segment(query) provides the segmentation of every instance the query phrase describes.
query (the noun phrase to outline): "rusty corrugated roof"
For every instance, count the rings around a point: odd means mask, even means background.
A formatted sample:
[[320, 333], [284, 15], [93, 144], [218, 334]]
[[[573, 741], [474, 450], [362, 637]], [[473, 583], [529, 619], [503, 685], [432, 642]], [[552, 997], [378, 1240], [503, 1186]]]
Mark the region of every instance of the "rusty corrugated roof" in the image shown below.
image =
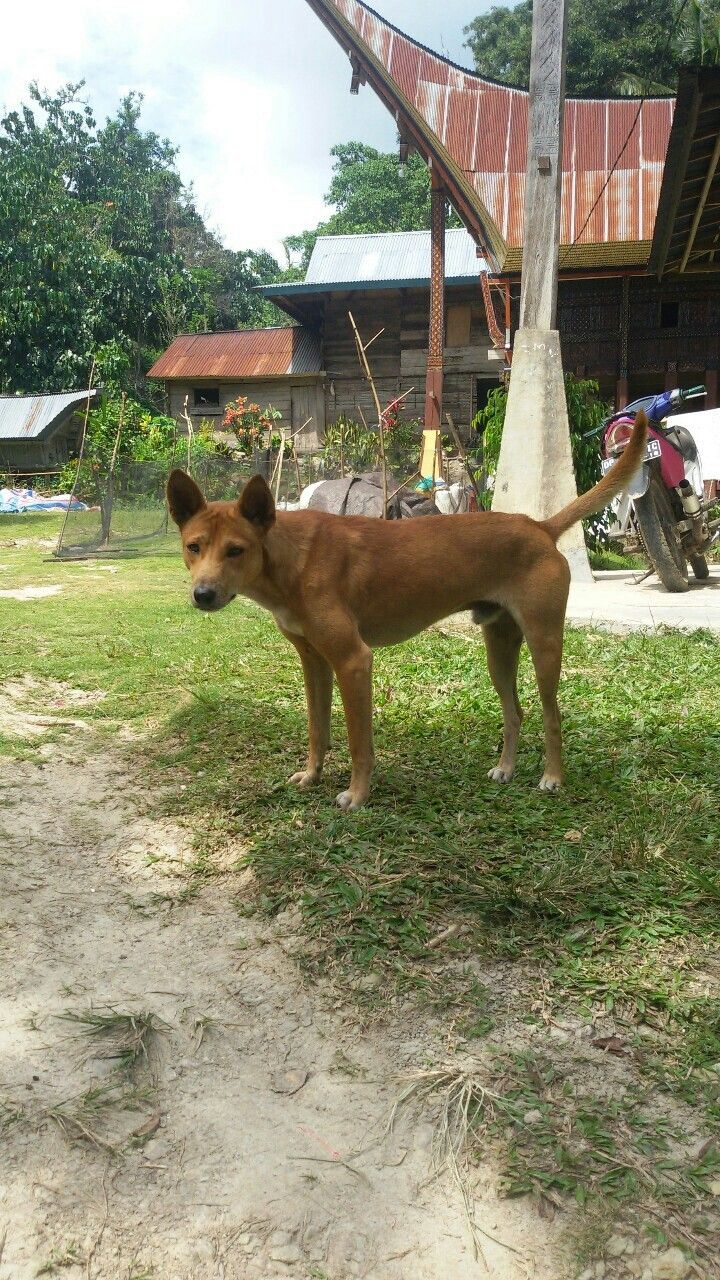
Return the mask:
[[[509, 251], [522, 245], [528, 115], [528, 92], [493, 82], [459, 67], [400, 32], [360, 0], [306, 0], [348, 53], [358, 58], [369, 81], [389, 108], [399, 110], [405, 126], [432, 153], [468, 226], [472, 219], [498, 270], [504, 266]], [[653, 232], [675, 99], [624, 99], [566, 100], [563, 160], [561, 245], [596, 246], [590, 256], [597, 264], [603, 261], [602, 246], [633, 245], [632, 259], [646, 261]]]
[[201, 379], [260, 378], [321, 373], [320, 343], [314, 334], [300, 325], [256, 330], [228, 331], [216, 333], [179, 335], [149, 371], [148, 377], [167, 380], [195, 378]]
[[[76, 392], [26, 396], [0, 396], [0, 440], [36, 439], [62, 425], [71, 415], [84, 407], [88, 398], [88, 390]], [[89, 395], [94, 399], [98, 392], [94, 389]]]

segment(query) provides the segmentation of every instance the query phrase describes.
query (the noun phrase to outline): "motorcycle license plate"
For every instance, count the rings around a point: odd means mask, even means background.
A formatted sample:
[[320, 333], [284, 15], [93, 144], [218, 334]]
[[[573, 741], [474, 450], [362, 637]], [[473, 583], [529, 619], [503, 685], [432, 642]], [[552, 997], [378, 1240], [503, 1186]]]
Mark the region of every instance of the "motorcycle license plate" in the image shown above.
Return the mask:
[[[643, 461], [647, 462], [661, 458], [661, 450], [660, 443], [656, 438], [652, 437], [647, 442]], [[601, 460], [601, 471], [603, 475], [607, 473], [617, 460], [616, 458], [606, 458]]]

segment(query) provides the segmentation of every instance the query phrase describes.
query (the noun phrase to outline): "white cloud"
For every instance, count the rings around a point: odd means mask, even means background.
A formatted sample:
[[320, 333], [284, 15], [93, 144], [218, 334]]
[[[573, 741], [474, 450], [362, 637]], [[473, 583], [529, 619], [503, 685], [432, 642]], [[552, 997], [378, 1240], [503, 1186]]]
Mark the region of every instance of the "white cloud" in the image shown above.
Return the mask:
[[[206, 0], [201, 6], [186, 0], [117, 0], [100, 8], [94, 0], [29, 0], [5, 13], [0, 62], [0, 107], [9, 111], [25, 100], [31, 79], [52, 90], [68, 81], [87, 80], [86, 94], [100, 120], [114, 111], [121, 96], [135, 89], [144, 93], [143, 122], [179, 147], [178, 165], [184, 180], [194, 185], [199, 205], [230, 247], [279, 249], [281, 237], [315, 225], [328, 211], [322, 200], [331, 178], [330, 146], [355, 137], [382, 148], [392, 148], [396, 130], [389, 114], [368, 89], [350, 97], [348, 59], [303, 0]], [[488, 5], [488, 0], [451, 0], [375, 0], [386, 18], [459, 62], [468, 60], [462, 45], [462, 26]]]

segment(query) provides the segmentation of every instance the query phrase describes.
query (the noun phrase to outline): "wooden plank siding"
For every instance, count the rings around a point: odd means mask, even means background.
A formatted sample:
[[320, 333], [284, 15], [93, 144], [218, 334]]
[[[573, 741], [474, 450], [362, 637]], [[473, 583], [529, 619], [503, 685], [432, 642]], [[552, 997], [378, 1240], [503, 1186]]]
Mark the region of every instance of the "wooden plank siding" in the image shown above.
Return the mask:
[[[223, 381], [197, 378], [189, 382], [166, 382], [167, 411], [184, 429], [183, 410], [185, 397], [188, 396], [188, 412], [193, 424], [198, 425], [202, 419], [210, 421], [220, 431], [225, 406], [239, 396], [246, 396], [249, 403], [258, 403], [263, 410], [269, 404], [281, 413], [285, 429], [298, 430], [309, 416], [313, 419], [297, 443], [305, 450], [317, 448], [324, 435], [325, 423], [325, 400], [322, 381], [318, 379], [288, 376], [283, 378], [254, 380]], [[217, 388], [219, 392], [219, 407], [193, 408], [193, 389], [197, 387]]]
[[[325, 372], [326, 420], [333, 423], [342, 414], [359, 421], [361, 409], [369, 424], [376, 420], [371, 391], [361, 372], [348, 316], [351, 310], [364, 343], [383, 330], [369, 349], [368, 356], [382, 404], [413, 388], [404, 401], [404, 417], [422, 419], [424, 412], [428, 335], [429, 289], [398, 289], [328, 295], [326, 302], [323, 331], [323, 360]], [[489, 361], [487, 353], [490, 343], [480, 289], [447, 287], [447, 334], [469, 336], [469, 344], [462, 347], [446, 347], [442, 414], [449, 412], [465, 434], [469, 430], [476, 405], [477, 378], [486, 378], [497, 384], [497, 363]]]

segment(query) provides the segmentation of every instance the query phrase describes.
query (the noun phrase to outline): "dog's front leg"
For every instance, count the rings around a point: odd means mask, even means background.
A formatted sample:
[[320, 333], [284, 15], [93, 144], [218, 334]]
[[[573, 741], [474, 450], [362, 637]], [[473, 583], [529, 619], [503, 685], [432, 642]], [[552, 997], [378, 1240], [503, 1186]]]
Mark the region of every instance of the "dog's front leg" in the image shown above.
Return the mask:
[[307, 703], [309, 744], [307, 760], [304, 770], [298, 771], [290, 777], [289, 782], [305, 788], [320, 781], [325, 756], [330, 744], [330, 731], [333, 673], [329, 664], [304, 638], [283, 630], [283, 634], [296, 648], [302, 661]]
[[372, 651], [358, 639], [357, 645], [341, 659], [335, 660], [334, 665], [344, 707], [352, 765], [352, 774], [349, 788], [337, 795], [337, 803], [343, 810], [353, 810], [363, 805], [369, 795], [370, 781], [374, 763], [372, 720]]

